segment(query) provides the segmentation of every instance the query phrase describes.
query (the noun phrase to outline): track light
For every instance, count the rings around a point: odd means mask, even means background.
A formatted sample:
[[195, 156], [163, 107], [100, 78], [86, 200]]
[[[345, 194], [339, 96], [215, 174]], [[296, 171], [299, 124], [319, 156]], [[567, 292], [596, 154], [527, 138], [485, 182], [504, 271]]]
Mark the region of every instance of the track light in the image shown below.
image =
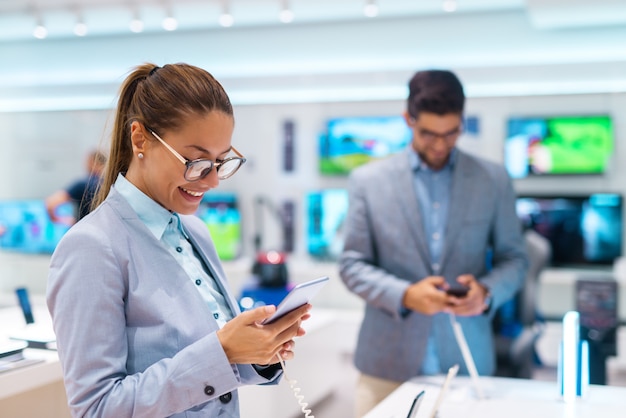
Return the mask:
[[219, 17], [219, 24], [223, 27], [229, 27], [233, 26], [234, 22], [234, 18], [230, 12], [230, 1], [228, 0], [222, 0], [222, 12]]
[[38, 39], [44, 39], [48, 36], [48, 31], [44, 24], [43, 25], [43, 20], [40, 13], [38, 11], [34, 11], [35, 15], [36, 25], [33, 31], [33, 36]]
[[376, 0], [367, 0], [366, 4], [364, 5], [363, 12], [366, 17], [375, 17], [378, 15], [379, 11], [378, 5], [376, 4]]
[[134, 33], [140, 33], [142, 32], [144, 28], [144, 24], [140, 17], [138, 8], [134, 8], [133, 11], [133, 16], [129, 26], [130, 30]]
[[171, 5], [168, 4], [166, 7], [166, 17], [163, 19], [162, 24], [163, 29], [167, 31], [172, 31], [176, 30], [178, 26], [178, 22], [176, 18], [174, 17], [172, 12]]
[[457, 10], [457, 4], [456, 0], [444, 0], [443, 3], [442, 7], [444, 12], [453, 12]]
[[74, 27], [74, 34], [77, 36], [81, 37], [86, 35], [88, 31], [88, 28], [84, 21], [83, 15], [82, 14], [80, 10], [77, 10], [76, 15], [77, 15], [77, 19], [76, 23]]
[[282, 0], [282, 5], [281, 10], [279, 14], [279, 20], [283, 23], [291, 23], [294, 19], [294, 14], [292, 10], [290, 9], [288, 0]]

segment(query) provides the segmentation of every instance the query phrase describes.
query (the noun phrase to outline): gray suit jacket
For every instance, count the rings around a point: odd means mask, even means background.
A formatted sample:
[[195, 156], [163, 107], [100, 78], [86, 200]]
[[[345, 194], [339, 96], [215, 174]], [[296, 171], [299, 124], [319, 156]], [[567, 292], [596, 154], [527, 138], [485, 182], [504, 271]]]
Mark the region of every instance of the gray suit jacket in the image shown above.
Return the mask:
[[[448, 315], [443, 313], [429, 316], [414, 312], [403, 314], [401, 298], [409, 285], [433, 274], [427, 241], [424, 235], [422, 216], [415, 191], [408, 149], [385, 160], [359, 167], [351, 173], [349, 185], [349, 211], [346, 222], [344, 251], [340, 259], [340, 274], [347, 287], [367, 302], [355, 355], [355, 364], [363, 373], [401, 382], [420, 373], [429, 334], [433, 334], [436, 339], [441, 367], [445, 370], [456, 363], [460, 364], [462, 373], [467, 373]], [[494, 373], [495, 358], [491, 326], [491, 315], [497, 307], [513, 296], [524, 280], [527, 263], [520, 223], [515, 212], [515, 196], [509, 177], [502, 167], [459, 151], [453, 174], [450, 206], [441, 263], [443, 276], [452, 284], [460, 274], [472, 274], [490, 289], [493, 296], [493, 304], [489, 315], [459, 318], [480, 375]], [[493, 252], [493, 269], [487, 267], [487, 252], [490, 247]]]
[[[239, 407], [236, 389], [242, 384], [268, 383], [251, 365], [230, 365], [216, 335], [218, 326], [210, 310], [185, 272], [164, 246], [155, 238], [120, 194], [113, 188], [105, 201], [92, 213], [71, 228], [61, 241], [52, 257], [48, 280], [47, 301], [53, 321], [69, 404], [74, 417], [133, 417], [239, 417]], [[205, 225], [195, 216], [180, 216], [192, 243], [215, 278], [234, 313], [239, 313], [238, 305], [228, 291], [225, 275]]]

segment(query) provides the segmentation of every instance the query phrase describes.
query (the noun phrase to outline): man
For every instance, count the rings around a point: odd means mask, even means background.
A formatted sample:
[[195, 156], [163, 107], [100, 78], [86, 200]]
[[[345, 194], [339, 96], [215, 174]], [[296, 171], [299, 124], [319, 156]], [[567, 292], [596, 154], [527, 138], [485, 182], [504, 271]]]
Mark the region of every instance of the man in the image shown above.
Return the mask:
[[[46, 198], [45, 203], [48, 214], [53, 222], [67, 222], [71, 224], [81, 219], [89, 213], [91, 208], [91, 203], [99, 186], [102, 172], [106, 163], [106, 156], [101, 152], [96, 150], [89, 153], [86, 160], [86, 165], [87, 175], [83, 178], [76, 181], [70, 185], [65, 189], [59, 190]], [[72, 202], [75, 206], [75, 217], [70, 220], [61, 219], [55, 211], [61, 205], [68, 202]]]
[[[527, 264], [520, 224], [515, 212], [515, 196], [509, 176], [501, 166], [467, 154], [455, 147], [461, 133], [465, 98], [462, 85], [453, 73], [441, 69], [417, 72], [409, 82], [408, 106], [404, 116], [413, 133], [412, 145], [403, 153], [354, 169], [349, 184], [350, 197], [344, 249], [340, 259], [340, 274], [347, 287], [366, 301], [365, 315], [360, 331], [355, 354], [355, 365], [361, 372], [357, 390], [357, 417], [363, 415], [404, 381], [418, 375], [440, 374], [458, 362], [462, 374], [468, 371], [453, 333], [451, 314], [461, 325], [480, 375], [493, 374], [495, 362], [491, 318], [497, 308], [514, 295], [524, 280]], [[463, 287], [468, 290], [466, 296], [458, 297], [446, 293], [452, 287]]]

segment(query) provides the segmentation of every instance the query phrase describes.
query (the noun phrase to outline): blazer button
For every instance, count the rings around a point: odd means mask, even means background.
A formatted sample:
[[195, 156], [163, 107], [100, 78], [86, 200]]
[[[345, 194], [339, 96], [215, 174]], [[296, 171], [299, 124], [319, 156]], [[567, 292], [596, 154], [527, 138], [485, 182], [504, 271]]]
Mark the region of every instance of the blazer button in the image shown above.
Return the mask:
[[215, 392], [215, 390], [213, 386], [207, 385], [204, 389], [204, 393], [208, 396], [210, 396], [214, 394]]
[[226, 404], [230, 402], [232, 398], [232, 392], [231, 394], [230, 392], [220, 396], [219, 399], [223, 404]]

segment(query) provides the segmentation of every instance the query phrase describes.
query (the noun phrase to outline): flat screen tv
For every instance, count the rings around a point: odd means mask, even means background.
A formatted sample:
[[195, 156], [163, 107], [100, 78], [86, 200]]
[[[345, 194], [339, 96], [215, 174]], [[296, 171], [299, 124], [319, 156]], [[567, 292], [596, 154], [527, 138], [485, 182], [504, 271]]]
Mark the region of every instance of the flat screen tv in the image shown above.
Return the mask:
[[343, 248], [343, 239], [342, 228], [348, 208], [348, 194], [346, 190], [342, 189], [327, 189], [308, 193], [306, 199], [308, 228], [307, 229], [307, 244], [308, 252], [313, 258], [334, 260], [338, 257]]
[[[38, 253], [49, 254], [53, 252], [61, 237], [70, 229], [70, 224], [62, 222], [51, 222], [42, 199], [32, 199], [30, 200], [6, 200], [0, 201], [0, 250], [24, 253]], [[61, 205], [57, 209], [57, 215], [62, 219], [72, 219], [75, 210], [71, 203]]]
[[213, 192], [205, 194], [196, 213], [197, 216], [204, 221], [211, 235], [215, 245], [217, 253], [221, 260], [231, 260], [236, 258], [240, 255], [242, 242], [241, 225], [241, 215], [238, 206], [237, 198], [235, 194], [226, 192], [221, 193]]
[[413, 134], [402, 116], [372, 116], [368, 117], [347, 117], [331, 119], [327, 123], [326, 132], [321, 135], [319, 141], [320, 173], [326, 175], [344, 175], [350, 172], [353, 168], [373, 160], [383, 158], [404, 149], [411, 140]]
[[516, 206], [518, 215], [525, 227], [532, 228], [550, 241], [552, 248], [552, 266], [573, 266], [612, 265], [616, 258], [622, 256], [622, 196], [618, 194], [607, 193], [575, 196], [520, 196], [517, 200]]
[[610, 116], [595, 116], [532, 117], [524, 118], [512, 118], [508, 120], [504, 159], [505, 165], [512, 178], [522, 178], [533, 175], [584, 175], [601, 174], [607, 171], [613, 153], [614, 139]]

